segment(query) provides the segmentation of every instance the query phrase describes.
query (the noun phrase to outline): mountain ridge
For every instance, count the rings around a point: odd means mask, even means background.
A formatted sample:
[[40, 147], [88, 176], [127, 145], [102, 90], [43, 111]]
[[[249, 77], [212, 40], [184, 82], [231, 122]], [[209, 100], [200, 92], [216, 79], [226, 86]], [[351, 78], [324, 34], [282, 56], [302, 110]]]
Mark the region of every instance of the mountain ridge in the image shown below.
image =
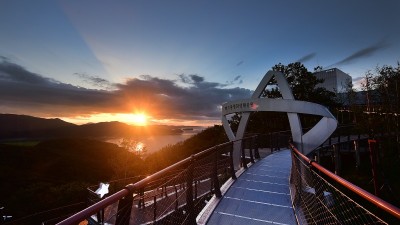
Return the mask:
[[93, 138], [110, 137], [128, 137], [142, 135], [155, 135], [178, 134], [182, 133], [182, 131], [179, 127], [163, 125], [135, 126], [129, 125], [125, 123], [116, 121], [93, 123], [78, 125], [64, 121], [58, 118], [48, 119], [26, 115], [8, 114], [0, 114], [0, 140], [17, 139], [37, 139], [66, 138], [87, 137]]

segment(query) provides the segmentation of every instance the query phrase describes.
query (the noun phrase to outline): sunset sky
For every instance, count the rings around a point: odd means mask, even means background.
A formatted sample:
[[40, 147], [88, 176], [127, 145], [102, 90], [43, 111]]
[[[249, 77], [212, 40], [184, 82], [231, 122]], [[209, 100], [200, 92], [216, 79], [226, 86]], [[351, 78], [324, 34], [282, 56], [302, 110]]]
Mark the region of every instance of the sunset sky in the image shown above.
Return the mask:
[[72, 0], [58, 1], [0, 0], [0, 113], [24, 114], [52, 118], [57, 117], [79, 124], [94, 122], [119, 120], [123, 122], [136, 123], [146, 115], [147, 123], [156, 123], [180, 125], [211, 125], [220, 123], [220, 106], [223, 102], [249, 97], [267, 71], [275, 64], [301, 61], [311, 72], [316, 65], [326, 68], [336, 67], [351, 75], [355, 83], [368, 70], [372, 70], [378, 65], [395, 65], [400, 58], [400, 1], [360, 1], [283, 0], [279, 1], [126, 1], [84, 1]]

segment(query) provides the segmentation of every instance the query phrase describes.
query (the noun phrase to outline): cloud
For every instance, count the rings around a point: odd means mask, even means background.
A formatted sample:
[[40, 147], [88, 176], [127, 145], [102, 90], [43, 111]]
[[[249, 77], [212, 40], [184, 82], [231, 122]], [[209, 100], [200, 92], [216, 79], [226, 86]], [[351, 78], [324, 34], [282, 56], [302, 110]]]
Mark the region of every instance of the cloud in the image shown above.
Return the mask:
[[[9, 113], [28, 114], [36, 116], [60, 117], [77, 116], [85, 116], [97, 113], [131, 113], [137, 110], [145, 111], [156, 119], [187, 120], [218, 120], [220, 116], [220, 105], [225, 102], [237, 99], [247, 98], [251, 96], [251, 90], [242, 88], [228, 88], [223, 84], [207, 81], [200, 75], [190, 75], [180, 74], [178, 80], [163, 79], [147, 75], [130, 79], [123, 83], [113, 84], [114, 89], [103, 90], [83, 88], [59, 82], [31, 72], [17, 64], [11, 63], [3, 58], [0, 62], [0, 105], [0, 111]], [[110, 84], [105, 80], [96, 76], [83, 75], [83, 79], [101, 84]], [[234, 80], [241, 81], [238, 75]], [[186, 86], [178, 85], [182, 81]]]
[[113, 84], [107, 80], [99, 77], [97, 76], [93, 76], [83, 73], [73, 73], [80, 78], [85, 82], [95, 87], [103, 88], [106, 89], [110, 89], [114, 88], [114, 84]]
[[198, 75], [194, 74], [189, 75], [181, 74], [179, 75], [178, 75], [180, 79], [180, 81], [186, 84], [193, 84], [200, 83], [204, 81], [204, 78]]
[[381, 41], [379, 42], [374, 44], [368, 47], [362, 49], [355, 52], [349, 56], [327, 67], [328, 68], [330, 68], [336, 66], [348, 64], [352, 63], [357, 60], [360, 59], [368, 57], [383, 49], [384, 49], [390, 46], [390, 44], [385, 41]]
[[196, 83], [200, 83], [204, 81], [204, 78], [200, 76], [196, 75], [190, 75], [191, 79]]
[[226, 86], [226, 85], [214, 82], [208, 82], [203, 79], [205, 78], [198, 75], [190, 75], [180, 74], [179, 77], [181, 82], [185, 84], [189, 85], [189, 87], [195, 87], [206, 90], [212, 88], [221, 88]]
[[243, 60], [239, 61], [236, 65], [237, 66], [239, 66], [243, 64], [245, 62]]
[[352, 78], [352, 80], [353, 82], [357, 82], [365, 78], [363, 77], [354, 77], [356, 78]]
[[354, 77], [356, 78], [352, 78], [353, 88], [355, 88], [357, 90], [362, 90], [362, 86], [364, 85], [365, 81], [365, 77]]
[[13, 82], [17, 82], [35, 84], [49, 84], [55, 81], [52, 80], [41, 76], [27, 71], [22, 67], [9, 61], [9, 59], [5, 57], [1, 57], [2, 62], [0, 65], [0, 79], [5, 80], [7, 80]]
[[296, 62], [300, 62], [303, 63], [310, 60], [316, 56], [316, 55], [315, 51], [314, 53], [311, 53], [304, 56], [297, 60]]
[[96, 108], [100, 105], [106, 105], [110, 100], [110, 96], [107, 92], [82, 88], [77, 87], [69, 84], [65, 84], [43, 76], [33, 73], [18, 65], [3, 59], [0, 63], [0, 97], [0, 111], [7, 111], [15, 110], [15, 113], [33, 114], [48, 115], [57, 115], [55, 114], [65, 115], [77, 113], [84, 113], [88, 114], [96, 112]]
[[235, 77], [234, 78], [234, 79], [230, 81], [226, 81], [226, 85], [224, 86], [228, 86], [238, 84], [242, 84], [243, 82], [243, 80], [242, 80], [240, 75], [239, 75]]

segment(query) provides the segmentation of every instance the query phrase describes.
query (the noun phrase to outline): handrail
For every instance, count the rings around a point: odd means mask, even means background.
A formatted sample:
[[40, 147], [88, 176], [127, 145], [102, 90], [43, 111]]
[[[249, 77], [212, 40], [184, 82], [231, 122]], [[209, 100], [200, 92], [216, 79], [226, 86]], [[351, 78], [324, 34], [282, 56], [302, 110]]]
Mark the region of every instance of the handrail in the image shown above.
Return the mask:
[[256, 137], [257, 136], [250, 136], [239, 140], [228, 142], [223, 143], [209, 148], [182, 160], [155, 173], [135, 183], [127, 185], [121, 190], [94, 204], [83, 210], [64, 220], [56, 225], [64, 225], [77, 224], [87, 218], [93, 215], [100, 210], [112, 204], [133, 192], [139, 190], [149, 183], [153, 181], [163, 177], [168, 171], [176, 169], [190, 163], [192, 159], [202, 157], [207, 155], [211, 153], [217, 149], [225, 147], [237, 141], [240, 141]]
[[300, 152], [294, 145], [290, 143], [290, 146], [294, 153], [301, 157], [301, 158], [313, 167], [324, 174], [345, 187], [376, 206], [385, 211], [389, 213], [399, 219], [400, 219], [400, 209], [393, 205], [368, 192], [357, 186], [331, 172], [312, 160], [311, 160]]

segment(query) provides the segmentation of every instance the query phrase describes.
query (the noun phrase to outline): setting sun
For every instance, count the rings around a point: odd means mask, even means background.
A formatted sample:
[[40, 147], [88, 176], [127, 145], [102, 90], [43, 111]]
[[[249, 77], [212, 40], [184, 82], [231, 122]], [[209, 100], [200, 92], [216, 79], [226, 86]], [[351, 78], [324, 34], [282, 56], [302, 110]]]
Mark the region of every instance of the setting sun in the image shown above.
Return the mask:
[[131, 123], [138, 126], [143, 126], [147, 125], [147, 116], [145, 114], [141, 113], [139, 114], [134, 114], [128, 115], [126, 119], [128, 120], [127, 122]]

